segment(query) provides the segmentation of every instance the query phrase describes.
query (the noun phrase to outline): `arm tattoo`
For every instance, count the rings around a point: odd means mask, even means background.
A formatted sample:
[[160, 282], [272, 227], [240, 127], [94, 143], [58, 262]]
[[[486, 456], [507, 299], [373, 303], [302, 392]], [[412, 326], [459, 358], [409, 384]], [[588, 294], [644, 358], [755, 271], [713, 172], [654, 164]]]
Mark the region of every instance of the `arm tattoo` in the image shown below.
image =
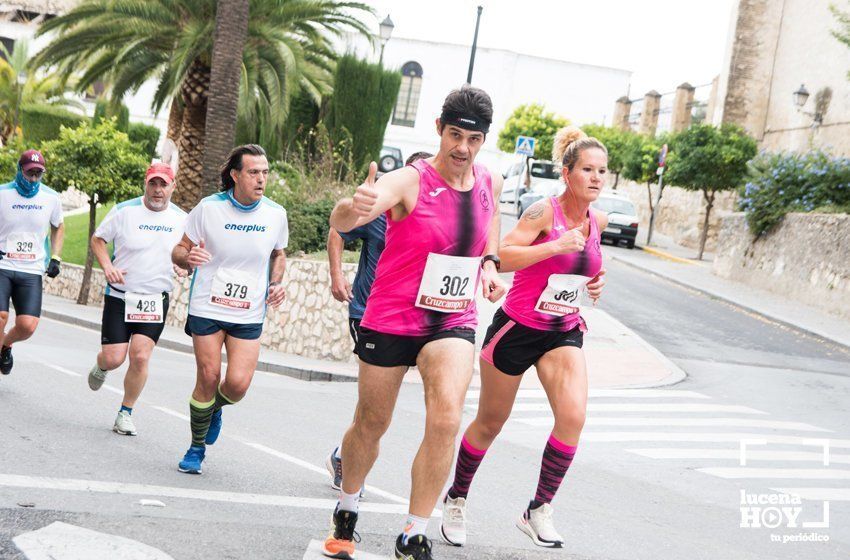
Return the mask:
[[535, 203], [524, 212], [523, 218], [529, 221], [535, 220], [541, 217], [545, 210], [545, 206], [539, 203]]

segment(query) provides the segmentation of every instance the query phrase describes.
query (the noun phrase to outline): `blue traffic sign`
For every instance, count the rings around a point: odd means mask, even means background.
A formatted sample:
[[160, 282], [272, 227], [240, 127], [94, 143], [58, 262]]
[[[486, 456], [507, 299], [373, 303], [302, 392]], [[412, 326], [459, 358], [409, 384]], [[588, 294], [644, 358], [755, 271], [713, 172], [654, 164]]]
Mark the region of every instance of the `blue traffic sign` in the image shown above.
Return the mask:
[[531, 137], [522, 136], [518, 136], [516, 140], [515, 149], [515, 153], [531, 157], [534, 156], [535, 151], [536, 139]]

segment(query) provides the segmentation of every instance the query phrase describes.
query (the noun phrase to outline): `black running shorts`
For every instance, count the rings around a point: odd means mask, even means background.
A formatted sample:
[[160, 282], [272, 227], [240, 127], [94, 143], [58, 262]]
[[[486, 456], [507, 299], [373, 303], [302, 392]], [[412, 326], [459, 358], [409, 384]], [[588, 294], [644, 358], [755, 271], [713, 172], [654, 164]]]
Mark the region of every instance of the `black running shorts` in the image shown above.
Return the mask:
[[[145, 323], [125, 322], [125, 300], [109, 295], [105, 295], [102, 319], [101, 341], [103, 345], [128, 343], [132, 335], [138, 334], [143, 335], [157, 343], [163, 331], [165, 323]], [[167, 316], [169, 305], [169, 299], [167, 294], [163, 294], [163, 319]]]
[[569, 331], [548, 331], [531, 328], [515, 322], [500, 308], [494, 316], [493, 322], [487, 330], [484, 343], [480, 354], [481, 358], [508, 375], [521, 375], [546, 353], [559, 347], [570, 346], [581, 348], [583, 344], [583, 333], [578, 326]]
[[352, 339], [355, 345], [353, 350], [354, 354], [357, 354], [357, 349], [356, 347], [359, 336], [360, 323], [361, 319], [359, 318], [349, 318], [349, 332]]
[[40, 317], [42, 304], [42, 276], [37, 274], [0, 269], [0, 312], [9, 312], [10, 298], [14, 307], [16, 315], [24, 315]]
[[382, 333], [360, 326], [359, 333], [355, 348], [355, 352], [362, 361], [369, 364], [384, 367], [409, 366], [415, 366], [418, 355], [421, 350], [427, 343], [437, 340], [448, 338], [459, 338], [474, 344], [475, 340], [475, 332], [472, 328], [457, 327], [425, 336], [405, 336]]

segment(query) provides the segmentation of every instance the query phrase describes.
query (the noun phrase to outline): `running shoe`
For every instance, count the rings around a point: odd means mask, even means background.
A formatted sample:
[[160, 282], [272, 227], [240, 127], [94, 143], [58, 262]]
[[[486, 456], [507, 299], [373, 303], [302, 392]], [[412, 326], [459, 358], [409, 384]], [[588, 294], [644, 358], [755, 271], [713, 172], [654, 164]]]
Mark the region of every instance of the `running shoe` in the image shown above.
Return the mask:
[[332, 517], [332, 529], [325, 541], [323, 545], [323, 553], [326, 557], [347, 560], [353, 560], [355, 556], [355, 543], [360, 542], [360, 536], [355, 530], [358, 514], [354, 512], [339, 509], [338, 503]]
[[221, 408], [214, 412], [211, 418], [207, 434], [205, 438], [205, 442], [208, 446], [214, 444], [217, 440], [220, 434], [222, 426], [222, 410]]
[[131, 416], [127, 411], [122, 410], [119, 411], [113, 427], [113, 431], [119, 434], [133, 436], [138, 435]]
[[13, 365], [12, 348], [3, 346], [0, 350], [0, 372], [4, 375], [9, 375], [12, 369]]
[[516, 524], [517, 528], [530, 537], [535, 544], [542, 547], [557, 548], [562, 548], [564, 544], [564, 540], [557, 532], [554, 527], [552, 519], [553, 513], [553, 509], [550, 504], [545, 503], [535, 509], [531, 509], [531, 503]]
[[107, 371], [100, 369], [96, 363], [90, 371], [88, 377], [88, 384], [91, 390], [96, 391], [100, 389], [103, 384], [105, 380], [107, 375]]
[[[326, 467], [332, 478], [331, 487], [337, 490], [341, 490], [342, 478], [342, 462], [341, 458], [337, 457], [338, 449], [340, 448], [336, 447], [326, 460]], [[365, 482], [360, 491], [360, 498], [363, 498], [365, 494]]]
[[178, 465], [178, 471], [191, 474], [202, 474], [201, 464], [205, 456], [205, 447], [192, 445], [188, 450]]
[[331, 486], [336, 490], [341, 490], [342, 478], [342, 459], [337, 457], [338, 449], [337, 446], [326, 460], [326, 467], [332, 479]]
[[466, 524], [466, 499], [462, 497], [453, 499], [446, 495], [443, 504], [443, 513], [440, 528], [440, 535], [447, 544], [460, 547], [466, 544], [467, 531]]
[[398, 536], [395, 547], [395, 558], [398, 560], [432, 560], [432, 545], [425, 535], [416, 535], [408, 539], [407, 544], [404, 544], [403, 534]]

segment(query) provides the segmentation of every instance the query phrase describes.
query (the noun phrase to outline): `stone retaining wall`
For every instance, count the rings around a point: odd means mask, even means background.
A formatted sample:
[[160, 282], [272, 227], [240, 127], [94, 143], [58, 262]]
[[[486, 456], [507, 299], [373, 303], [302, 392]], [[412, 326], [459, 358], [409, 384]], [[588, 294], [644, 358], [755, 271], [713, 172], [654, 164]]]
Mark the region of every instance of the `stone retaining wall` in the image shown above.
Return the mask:
[[[288, 261], [283, 283], [286, 288], [287, 298], [278, 310], [269, 309], [265, 321], [261, 342], [264, 347], [280, 352], [300, 355], [311, 358], [353, 362], [352, 345], [348, 329], [348, 315], [347, 304], [340, 303], [333, 299], [330, 289], [329, 266], [327, 262], [293, 259]], [[45, 278], [45, 292], [72, 300], [77, 299], [83, 276], [83, 266], [63, 263], [61, 275], [54, 279]], [[189, 279], [177, 279], [166, 324], [183, 328], [188, 308]], [[92, 273], [92, 280], [88, 304], [99, 307], [102, 303], [105, 286], [105, 279], [102, 271], [95, 269]], [[356, 264], [343, 263], [343, 270], [352, 282], [356, 269]]]
[[744, 213], [736, 213], [723, 219], [719, 244], [712, 271], [719, 276], [773, 292], [844, 317], [850, 318], [850, 222], [850, 214], [790, 214], [771, 232], [754, 241], [747, 227]]
[[[700, 236], [704, 219], [704, 199], [702, 193], [690, 191], [674, 186], [665, 186], [660, 207], [656, 216], [655, 231], [671, 237], [677, 244], [698, 250]], [[713, 253], [716, 249], [717, 237], [722, 219], [734, 211], [737, 198], [737, 194], [733, 192], [721, 192], [717, 194], [710, 218], [706, 250]], [[621, 178], [616, 191], [607, 186], [607, 192], [615, 192], [628, 196], [637, 207], [641, 231], [648, 231], [650, 213], [646, 184], [641, 185]], [[653, 185], [653, 201], [657, 195], [657, 185]]]

